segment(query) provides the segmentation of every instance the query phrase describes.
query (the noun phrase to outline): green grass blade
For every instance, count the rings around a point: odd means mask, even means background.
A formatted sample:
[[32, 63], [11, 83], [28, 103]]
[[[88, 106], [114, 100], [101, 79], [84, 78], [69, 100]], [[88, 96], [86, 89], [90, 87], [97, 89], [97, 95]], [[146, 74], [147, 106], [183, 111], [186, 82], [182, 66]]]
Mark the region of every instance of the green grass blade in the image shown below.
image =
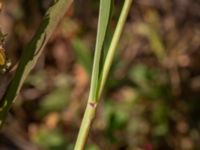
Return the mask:
[[93, 65], [93, 67], [91, 81], [89, 97], [90, 102], [91, 101], [96, 101], [96, 96], [97, 92], [98, 84], [100, 69], [100, 62], [102, 55], [103, 46], [105, 39], [108, 26], [110, 17], [111, 8], [112, 0], [101, 0], [100, 3], [99, 19], [98, 24], [97, 38], [96, 40], [95, 53]]
[[21, 88], [24, 81], [30, 72], [31, 70], [35, 65], [38, 59], [42, 52], [44, 47], [61, 18], [63, 17], [65, 13], [68, 9], [73, 0], [57, 0], [53, 6], [49, 9], [44, 18], [35, 35], [33, 38], [24, 50], [18, 67], [15, 75], [8, 87], [5, 94], [0, 102], [0, 126], [3, 126], [2, 125], [11, 106], [11, 105], [16, 98]]
[[111, 44], [109, 48], [108, 53], [105, 60], [102, 72], [102, 76], [100, 81], [99, 79], [99, 87], [97, 95], [97, 99], [99, 99], [101, 95], [107, 79], [109, 72], [110, 68], [112, 64], [117, 47], [117, 45], [119, 41], [120, 37], [122, 33], [123, 27], [125, 23], [129, 11], [132, 3], [132, 0], [125, 0], [124, 4], [119, 20], [111, 42]]
[[[102, 81], [100, 78], [99, 74], [101, 70], [99, 70], [99, 68], [100, 60], [102, 56], [102, 52], [104, 41], [105, 43], [106, 32], [108, 28], [108, 23], [107, 25], [103, 24], [104, 28], [101, 30], [102, 25], [99, 21], [99, 26], [97, 38], [97, 49], [99, 51], [95, 51], [95, 56], [93, 69], [92, 78], [91, 89], [87, 106], [84, 115], [79, 132], [77, 140], [75, 146], [74, 150], [83, 150], [86, 144], [86, 143], [92, 123], [93, 119], [94, 120], [98, 104], [101, 93], [107, 78], [108, 74], [116, 49], [116, 47], [119, 41], [120, 36], [128, 14], [130, 6], [131, 6], [132, 0], [125, 0], [124, 6], [117, 26], [107, 55], [105, 61], [103, 68], [102, 77]], [[105, 1], [101, 1], [100, 11], [100, 15], [99, 17], [100, 21], [106, 18], [102, 18], [102, 7], [106, 8], [110, 3], [106, 0]], [[106, 13], [107, 17], [107, 24], [109, 21], [110, 15], [110, 11]], [[98, 41], [99, 35], [102, 39]], [[98, 47], [99, 43], [98, 42], [101, 42], [100, 47]], [[103, 36], [98, 34], [103, 34], [104, 39], [101, 37]], [[102, 5], [105, 3], [107, 5]], [[92, 88], [96, 87], [95, 88], [95, 89]], [[104, 33], [99, 33], [102, 32]], [[96, 71], [98, 72], [93, 72]], [[90, 99], [93, 98], [95, 99]]]

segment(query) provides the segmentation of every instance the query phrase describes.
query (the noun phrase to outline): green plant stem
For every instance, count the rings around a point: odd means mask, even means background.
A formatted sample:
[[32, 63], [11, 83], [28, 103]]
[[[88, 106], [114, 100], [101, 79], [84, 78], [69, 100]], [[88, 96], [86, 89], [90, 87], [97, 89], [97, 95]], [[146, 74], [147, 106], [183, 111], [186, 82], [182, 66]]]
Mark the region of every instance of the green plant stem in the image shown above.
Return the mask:
[[26, 78], [32, 69], [35, 65], [43, 50], [43, 49], [54, 30], [58, 24], [60, 20], [68, 9], [73, 1], [74, 0], [57, 0], [53, 6], [48, 10], [42, 22], [34, 36], [30, 42], [24, 50], [18, 67], [17, 69], [14, 77], [6, 90], [6, 92], [0, 102], [0, 126], [1, 128], [3, 124], [9, 110], [13, 102], [16, 98]]
[[86, 144], [88, 137], [91, 126], [93, 121], [95, 117], [96, 111], [97, 103], [88, 103], [85, 111], [83, 119], [81, 125], [78, 136], [75, 146], [74, 150], [84, 150], [84, 148]]
[[96, 111], [98, 105], [99, 99], [106, 81], [106, 79], [108, 75], [109, 70], [113, 60], [114, 54], [116, 50], [117, 45], [119, 41], [123, 28], [126, 19], [132, 2], [132, 0], [125, 0], [123, 8], [117, 25], [112, 41], [107, 55], [105, 61], [103, 68], [102, 76], [102, 80], [100, 80], [100, 86], [98, 94], [98, 99], [93, 101], [92, 101], [89, 99], [88, 98], [88, 102], [84, 115], [79, 132], [77, 140], [75, 146], [74, 150], [83, 150], [86, 144], [90, 129], [93, 121], [95, 117]]

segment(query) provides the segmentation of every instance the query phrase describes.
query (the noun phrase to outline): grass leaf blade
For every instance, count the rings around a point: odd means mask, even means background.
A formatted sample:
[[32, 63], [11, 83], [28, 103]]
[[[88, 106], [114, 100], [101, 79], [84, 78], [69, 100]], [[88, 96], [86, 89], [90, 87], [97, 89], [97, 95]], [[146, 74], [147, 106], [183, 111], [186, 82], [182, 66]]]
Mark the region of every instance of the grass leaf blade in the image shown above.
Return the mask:
[[98, 84], [100, 69], [100, 62], [102, 55], [103, 46], [105, 39], [108, 26], [110, 18], [111, 7], [112, 5], [112, 0], [101, 0], [100, 3], [99, 19], [98, 26], [97, 36], [95, 49], [95, 53], [93, 66], [90, 89], [89, 100], [92, 101], [96, 101], [96, 96], [97, 92]]

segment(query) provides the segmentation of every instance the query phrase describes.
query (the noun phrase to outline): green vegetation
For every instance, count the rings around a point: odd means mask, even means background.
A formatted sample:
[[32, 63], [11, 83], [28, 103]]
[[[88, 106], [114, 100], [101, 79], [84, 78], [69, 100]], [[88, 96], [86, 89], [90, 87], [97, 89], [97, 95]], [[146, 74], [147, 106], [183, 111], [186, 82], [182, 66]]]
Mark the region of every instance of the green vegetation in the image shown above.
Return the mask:
[[13, 1], [3, 1], [0, 15], [1, 45], [5, 51], [5, 57], [13, 62], [11, 68], [0, 75], [0, 112], [0, 116], [4, 124], [1, 129], [0, 136], [0, 149], [11, 149], [71, 150], [75, 149], [96, 150], [137, 150], [142, 149], [169, 150], [198, 150], [200, 137], [199, 126], [200, 121], [199, 112], [200, 105], [199, 101], [200, 95], [199, 60], [199, 35], [200, 31], [199, 24], [199, 17], [200, 3], [194, 0], [188, 1], [164, 1], [160, 2], [153, 0], [133, 1], [134, 5], [131, 7], [131, 1], [107, 0], [96, 1], [82, 0], [71, 1], [67, 0], [17, 0]]

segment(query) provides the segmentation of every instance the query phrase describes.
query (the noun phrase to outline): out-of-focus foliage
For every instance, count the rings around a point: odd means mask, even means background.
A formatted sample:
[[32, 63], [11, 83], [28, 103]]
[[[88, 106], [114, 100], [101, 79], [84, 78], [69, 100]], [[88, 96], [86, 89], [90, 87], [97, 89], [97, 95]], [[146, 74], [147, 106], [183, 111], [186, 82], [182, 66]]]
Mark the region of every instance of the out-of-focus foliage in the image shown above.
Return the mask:
[[[200, 2], [196, 0], [176, 0], [172, 1], [166, 0], [135, 0], [132, 8], [122, 37], [118, 47], [118, 52], [111, 70], [102, 101], [88, 141], [87, 150], [164, 150], [200, 150], [200, 114], [200, 61], [200, 27]], [[64, 150], [72, 150], [79, 128], [88, 95], [88, 89], [94, 51], [98, 14], [98, 1], [77, 0], [75, 6], [66, 14], [46, 47], [45, 52], [29, 77], [13, 106], [6, 125], [0, 134], [0, 149], [19, 150], [35, 149]], [[24, 46], [30, 39], [38, 26], [45, 11], [51, 4], [52, 0], [14, 0], [12, 1], [4, 1], [3, 10], [0, 16], [0, 26], [3, 34], [7, 34], [4, 47], [7, 54], [14, 64], [17, 64]], [[111, 36], [121, 8], [122, 1], [116, 0], [113, 12], [113, 18], [109, 32]]]

